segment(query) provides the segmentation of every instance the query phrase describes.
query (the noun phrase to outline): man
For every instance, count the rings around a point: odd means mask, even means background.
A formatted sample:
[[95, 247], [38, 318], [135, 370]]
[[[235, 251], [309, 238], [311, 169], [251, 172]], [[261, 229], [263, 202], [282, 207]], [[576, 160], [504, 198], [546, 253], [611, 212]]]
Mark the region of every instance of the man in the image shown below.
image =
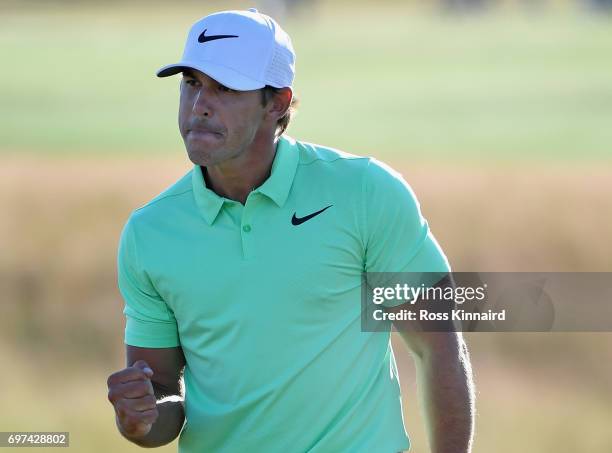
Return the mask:
[[[123, 229], [118, 254], [118, 284], [125, 301], [127, 367], [108, 377], [109, 398], [115, 409], [117, 427], [125, 438], [145, 448], [167, 444], [180, 435], [179, 452], [370, 452], [393, 453], [410, 448], [403, 424], [400, 389], [389, 333], [363, 332], [360, 328], [361, 275], [365, 271], [448, 271], [448, 262], [428, 228], [413, 194], [400, 175], [376, 160], [297, 141], [283, 135], [293, 105], [294, 53], [289, 37], [273, 19], [252, 10], [214, 13], [195, 23], [189, 33], [181, 62], [159, 69], [160, 78], [182, 72], [178, 125], [194, 168], [142, 208], [134, 211]], [[472, 393], [468, 356], [460, 335], [402, 332], [418, 361], [432, 448], [435, 453], [462, 453], [470, 450], [472, 427]], [[185, 391], [180, 386], [183, 370]]]

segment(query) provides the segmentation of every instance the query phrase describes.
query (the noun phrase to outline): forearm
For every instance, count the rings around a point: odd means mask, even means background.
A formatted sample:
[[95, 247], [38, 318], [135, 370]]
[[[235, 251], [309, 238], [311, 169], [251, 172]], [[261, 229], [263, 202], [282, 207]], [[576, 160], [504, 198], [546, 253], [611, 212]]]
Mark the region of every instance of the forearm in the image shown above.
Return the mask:
[[435, 335], [450, 335], [453, 340], [445, 342], [437, 349], [433, 349], [416, 356], [418, 387], [426, 422], [429, 440], [432, 453], [470, 453], [474, 426], [474, 388], [468, 350], [461, 336], [452, 334], [431, 334]]
[[179, 434], [182, 428], [185, 419], [183, 402], [182, 398], [178, 397], [172, 399], [168, 398], [157, 401], [157, 407], [159, 414], [158, 418], [153, 424], [148, 434], [143, 437], [137, 438], [133, 438], [126, 436], [117, 420], [117, 425], [121, 433], [125, 438], [142, 447], [151, 448], [165, 445], [173, 441]]

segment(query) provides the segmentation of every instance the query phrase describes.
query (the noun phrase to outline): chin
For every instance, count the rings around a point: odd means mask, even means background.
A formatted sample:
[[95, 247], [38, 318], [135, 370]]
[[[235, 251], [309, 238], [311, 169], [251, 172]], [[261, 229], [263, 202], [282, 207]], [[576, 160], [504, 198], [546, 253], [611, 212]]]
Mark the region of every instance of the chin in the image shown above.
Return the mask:
[[206, 167], [214, 165], [219, 163], [225, 160], [221, 152], [217, 151], [217, 152], [207, 149], [197, 148], [188, 148], [187, 150], [188, 156], [192, 163], [202, 166]]
[[204, 143], [199, 140], [188, 139], [183, 142], [185, 142], [185, 146], [189, 159], [195, 164], [203, 166], [207, 166], [213, 164], [215, 160], [215, 156], [221, 153], [220, 147], [209, 143]]
[[194, 151], [189, 151], [189, 149], [187, 153], [191, 162], [194, 164], [202, 166], [208, 166], [212, 164], [212, 160], [209, 155], [205, 153]]

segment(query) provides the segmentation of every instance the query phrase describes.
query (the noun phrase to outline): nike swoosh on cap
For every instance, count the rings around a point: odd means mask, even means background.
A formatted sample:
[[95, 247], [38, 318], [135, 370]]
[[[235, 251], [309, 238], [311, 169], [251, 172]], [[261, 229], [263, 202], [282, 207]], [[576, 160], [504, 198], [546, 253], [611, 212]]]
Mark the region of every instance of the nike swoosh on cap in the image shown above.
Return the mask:
[[214, 35], [206, 36], [205, 34], [207, 30], [206, 28], [199, 36], [198, 38], [198, 42], [203, 43], [211, 41], [220, 39], [233, 38], [237, 38], [240, 36], [234, 35]]
[[294, 212], [292, 219], [291, 220], [292, 225], [296, 226], [301, 224], [307, 221], [320, 214], [329, 208], [333, 206], [334, 205], [330, 205], [320, 210], [303, 217], [298, 218]]

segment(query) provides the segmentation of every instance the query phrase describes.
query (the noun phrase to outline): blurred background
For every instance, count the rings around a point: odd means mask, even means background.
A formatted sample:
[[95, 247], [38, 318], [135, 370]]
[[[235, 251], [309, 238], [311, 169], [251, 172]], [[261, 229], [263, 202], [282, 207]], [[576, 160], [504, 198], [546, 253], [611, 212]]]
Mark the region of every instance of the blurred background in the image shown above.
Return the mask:
[[[177, 126], [178, 78], [156, 79], [155, 69], [180, 57], [188, 28], [197, 19], [215, 10], [254, 7], [277, 18], [292, 37], [297, 54], [296, 91], [302, 103], [288, 133], [296, 138], [335, 147], [352, 153], [376, 156], [401, 171], [418, 196], [424, 213], [456, 271], [612, 271], [612, 2], [605, 0], [422, 0], [385, 2], [304, 0], [252, 2], [54, 1], [0, 1], [0, 351], [2, 357], [0, 431], [71, 431], [71, 448], [77, 452], [139, 451], [116, 433], [113, 410], [106, 398], [106, 376], [124, 366], [122, 301], [116, 286], [116, 248], [120, 231], [131, 211], [147, 202], [190, 169]], [[471, 349], [478, 394], [475, 452], [572, 452], [609, 453], [612, 449], [612, 333], [568, 334], [480, 333], [465, 335]], [[416, 453], [428, 451], [416, 395], [415, 372], [407, 350], [395, 333], [393, 340], [403, 388], [405, 421]], [[159, 451], [177, 451], [175, 442]]]

